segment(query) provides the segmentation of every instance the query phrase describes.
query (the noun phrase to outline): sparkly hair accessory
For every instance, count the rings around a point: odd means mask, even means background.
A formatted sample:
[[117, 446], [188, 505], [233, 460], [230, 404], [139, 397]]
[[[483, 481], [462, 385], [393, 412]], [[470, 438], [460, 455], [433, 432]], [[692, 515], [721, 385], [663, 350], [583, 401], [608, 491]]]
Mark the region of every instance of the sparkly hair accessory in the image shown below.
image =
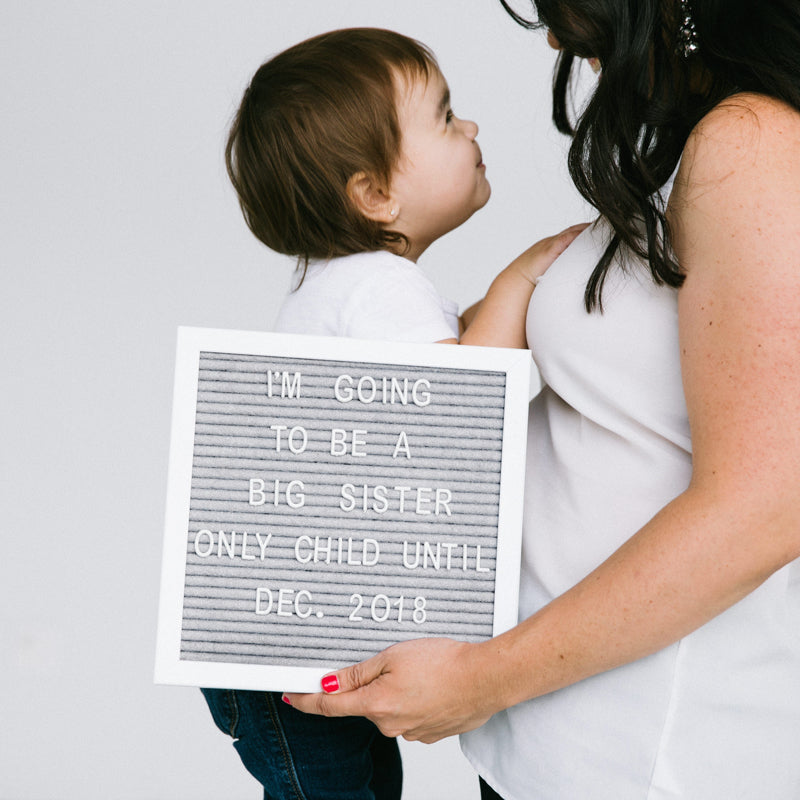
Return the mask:
[[691, 11], [690, 0], [679, 0], [681, 22], [679, 27], [676, 48], [677, 54], [687, 58], [699, 51], [699, 41], [696, 28]]

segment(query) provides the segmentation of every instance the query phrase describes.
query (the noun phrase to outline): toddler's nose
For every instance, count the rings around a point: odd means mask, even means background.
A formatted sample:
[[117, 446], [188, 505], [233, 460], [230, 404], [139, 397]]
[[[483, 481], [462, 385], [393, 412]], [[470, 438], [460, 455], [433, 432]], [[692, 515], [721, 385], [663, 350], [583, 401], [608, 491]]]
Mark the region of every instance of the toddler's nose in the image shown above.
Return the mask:
[[462, 123], [465, 133], [469, 138], [474, 139], [476, 138], [479, 131], [479, 128], [476, 122], [469, 120], [462, 120]]

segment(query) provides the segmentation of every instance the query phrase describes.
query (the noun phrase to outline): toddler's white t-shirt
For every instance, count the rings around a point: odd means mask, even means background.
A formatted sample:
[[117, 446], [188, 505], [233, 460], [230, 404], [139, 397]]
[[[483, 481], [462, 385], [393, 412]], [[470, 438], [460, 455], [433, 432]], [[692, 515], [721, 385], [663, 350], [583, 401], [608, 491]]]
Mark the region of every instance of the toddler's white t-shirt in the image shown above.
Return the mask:
[[281, 307], [274, 327], [277, 332], [423, 343], [458, 337], [458, 305], [440, 295], [433, 284], [415, 263], [386, 251], [376, 251], [355, 254], [324, 261], [312, 262], [299, 288], [289, 294]]

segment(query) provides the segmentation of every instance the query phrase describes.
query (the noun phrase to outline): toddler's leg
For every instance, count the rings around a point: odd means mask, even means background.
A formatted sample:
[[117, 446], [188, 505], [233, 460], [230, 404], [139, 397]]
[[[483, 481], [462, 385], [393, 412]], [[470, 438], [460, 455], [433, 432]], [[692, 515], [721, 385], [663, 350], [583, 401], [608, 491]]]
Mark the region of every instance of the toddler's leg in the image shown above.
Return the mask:
[[403, 771], [396, 741], [382, 736], [373, 723], [361, 718], [326, 718], [303, 714], [282, 702], [280, 693], [204, 689], [203, 691], [217, 726], [234, 738], [234, 744], [246, 768], [264, 786], [264, 800], [400, 800]]

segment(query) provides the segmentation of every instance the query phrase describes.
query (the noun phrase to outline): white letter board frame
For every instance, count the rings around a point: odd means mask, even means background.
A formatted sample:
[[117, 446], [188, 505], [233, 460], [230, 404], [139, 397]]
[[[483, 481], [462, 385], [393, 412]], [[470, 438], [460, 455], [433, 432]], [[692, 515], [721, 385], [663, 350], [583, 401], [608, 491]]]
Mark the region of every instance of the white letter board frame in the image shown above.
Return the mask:
[[[270, 656], [245, 663], [214, 655], [211, 660], [196, 660], [181, 653], [187, 586], [187, 565], [190, 555], [190, 506], [192, 493], [201, 356], [261, 357], [285, 363], [302, 360], [316, 364], [336, 363], [335, 372], [368, 375], [378, 367], [412, 370], [416, 373], [438, 369], [502, 375], [505, 390], [496, 410], [501, 418], [502, 431], [499, 446], [499, 495], [496, 520], [496, 558], [493, 571], [491, 633], [478, 638], [490, 638], [517, 624], [521, 533], [531, 362], [529, 350], [434, 344], [415, 344], [255, 332], [182, 327], [178, 331], [155, 670], [155, 682], [162, 684], [283, 691], [319, 691], [321, 677], [344, 665], [341, 659], [325, 663], [316, 656], [308, 666], [271, 662]], [[396, 640], [439, 634], [469, 640], [457, 630], [437, 630], [431, 633], [422, 625]], [[463, 545], [463, 570], [473, 563], [467, 545]], [[376, 640], [375, 653], [392, 642]], [[377, 608], [381, 617], [388, 612], [388, 601]], [[260, 567], [269, 576], [262, 549]], [[293, 610], [287, 599], [283, 612], [288, 615]], [[199, 534], [195, 533], [195, 554], [198, 550]], [[311, 544], [301, 552], [307, 559]], [[250, 559], [259, 552], [251, 546]], [[307, 608], [297, 603], [298, 614]], [[339, 562], [343, 547], [339, 536]], [[222, 557], [222, 542], [217, 542]]]

